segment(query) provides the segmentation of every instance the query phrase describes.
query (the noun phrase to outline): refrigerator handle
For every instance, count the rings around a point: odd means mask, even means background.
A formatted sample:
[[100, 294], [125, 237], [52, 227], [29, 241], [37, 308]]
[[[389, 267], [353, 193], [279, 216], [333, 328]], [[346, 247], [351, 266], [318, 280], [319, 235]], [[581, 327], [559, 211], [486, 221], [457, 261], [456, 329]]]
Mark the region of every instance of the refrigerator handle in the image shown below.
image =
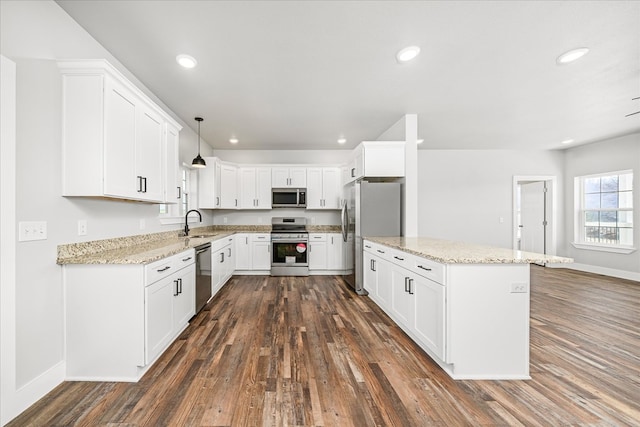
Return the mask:
[[348, 238], [348, 217], [347, 206], [347, 202], [345, 199], [345, 203], [343, 205], [342, 209], [341, 228], [343, 240], [345, 242], [347, 242]]

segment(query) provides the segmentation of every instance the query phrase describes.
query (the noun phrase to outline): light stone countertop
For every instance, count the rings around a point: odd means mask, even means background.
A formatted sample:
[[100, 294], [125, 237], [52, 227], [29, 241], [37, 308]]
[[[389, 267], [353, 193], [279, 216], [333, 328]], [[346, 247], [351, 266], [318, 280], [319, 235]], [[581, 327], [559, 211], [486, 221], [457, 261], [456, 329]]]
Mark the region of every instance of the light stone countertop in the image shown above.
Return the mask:
[[[214, 226], [193, 228], [188, 238], [179, 236], [177, 231], [139, 235], [108, 239], [76, 243], [58, 246], [57, 264], [61, 265], [70, 264], [147, 264], [162, 259], [208, 242], [214, 241], [238, 233], [269, 233], [272, 228], [268, 226]], [[192, 236], [205, 236], [196, 238]]]
[[568, 258], [514, 250], [454, 241], [445, 240], [422, 237], [411, 238], [407, 237], [366, 237], [364, 239], [435, 261], [446, 264], [488, 264], [511, 263], [571, 263], [574, 259]]

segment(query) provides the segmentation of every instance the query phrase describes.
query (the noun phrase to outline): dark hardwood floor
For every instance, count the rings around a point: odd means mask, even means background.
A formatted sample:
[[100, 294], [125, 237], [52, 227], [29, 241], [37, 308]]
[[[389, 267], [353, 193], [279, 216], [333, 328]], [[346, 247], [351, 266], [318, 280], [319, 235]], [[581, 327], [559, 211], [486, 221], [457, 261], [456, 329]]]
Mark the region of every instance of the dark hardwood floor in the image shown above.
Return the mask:
[[278, 278], [251, 276], [235, 276], [192, 322], [185, 332], [138, 383], [105, 383], [65, 382], [14, 420], [9, 426], [349, 426], [565, 426], [640, 426], [640, 283], [567, 270], [532, 267], [531, 324], [531, 381], [453, 381], [367, 298], [356, 296], [339, 277]]

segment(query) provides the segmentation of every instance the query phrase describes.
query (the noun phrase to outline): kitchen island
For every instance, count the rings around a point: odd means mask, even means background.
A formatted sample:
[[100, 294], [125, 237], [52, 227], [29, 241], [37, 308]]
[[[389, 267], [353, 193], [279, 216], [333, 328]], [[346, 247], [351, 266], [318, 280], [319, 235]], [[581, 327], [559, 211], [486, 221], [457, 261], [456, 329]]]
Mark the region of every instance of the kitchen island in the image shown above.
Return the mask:
[[364, 285], [372, 299], [427, 353], [454, 379], [529, 379], [529, 329], [530, 263], [567, 263], [573, 261], [567, 258], [430, 238], [380, 237], [367, 237], [364, 242], [364, 258], [363, 269]]

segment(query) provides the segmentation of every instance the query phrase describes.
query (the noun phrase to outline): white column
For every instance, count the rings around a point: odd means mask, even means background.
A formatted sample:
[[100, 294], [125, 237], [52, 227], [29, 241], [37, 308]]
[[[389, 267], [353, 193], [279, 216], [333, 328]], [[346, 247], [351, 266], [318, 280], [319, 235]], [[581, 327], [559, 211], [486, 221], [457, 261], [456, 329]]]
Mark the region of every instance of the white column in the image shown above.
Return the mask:
[[417, 114], [407, 114], [405, 117], [405, 172], [404, 195], [404, 226], [403, 235], [407, 237], [418, 237], [418, 155], [417, 150], [418, 128], [418, 119]]

